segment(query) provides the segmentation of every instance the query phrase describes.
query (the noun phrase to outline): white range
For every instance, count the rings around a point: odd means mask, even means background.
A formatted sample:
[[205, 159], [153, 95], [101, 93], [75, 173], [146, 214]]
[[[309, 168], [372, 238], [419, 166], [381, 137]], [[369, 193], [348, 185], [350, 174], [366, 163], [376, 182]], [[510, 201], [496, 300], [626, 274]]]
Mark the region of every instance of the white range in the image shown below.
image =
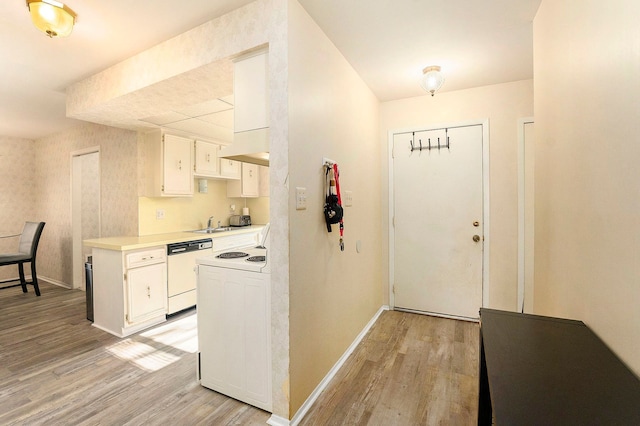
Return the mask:
[[239, 247], [230, 242], [225, 249], [198, 259], [197, 312], [199, 352], [199, 378], [201, 385], [267, 411], [272, 411], [271, 382], [271, 310], [270, 269], [268, 259], [269, 224], [249, 245], [246, 239], [238, 240]]

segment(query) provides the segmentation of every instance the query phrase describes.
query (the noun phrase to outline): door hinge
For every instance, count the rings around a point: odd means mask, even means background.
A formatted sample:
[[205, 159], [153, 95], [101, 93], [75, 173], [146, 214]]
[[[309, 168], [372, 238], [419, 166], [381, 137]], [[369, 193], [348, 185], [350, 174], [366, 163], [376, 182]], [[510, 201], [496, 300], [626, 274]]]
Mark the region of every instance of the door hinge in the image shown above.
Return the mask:
[[128, 280], [127, 279], [127, 274], [125, 273], [124, 272], [123, 277], [124, 281]]
[[392, 284], [392, 292], [395, 296], [395, 284]]

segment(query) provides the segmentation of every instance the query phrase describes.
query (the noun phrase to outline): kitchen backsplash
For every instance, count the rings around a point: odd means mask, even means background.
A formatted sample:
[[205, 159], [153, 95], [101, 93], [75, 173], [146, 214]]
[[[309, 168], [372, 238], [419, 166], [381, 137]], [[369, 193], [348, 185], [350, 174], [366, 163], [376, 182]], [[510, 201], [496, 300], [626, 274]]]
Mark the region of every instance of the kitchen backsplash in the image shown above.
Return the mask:
[[[208, 193], [199, 193], [196, 179], [194, 197], [153, 198], [139, 197], [138, 204], [139, 216], [139, 235], [149, 235], [199, 229], [206, 227], [208, 218], [214, 215], [214, 224], [220, 221], [222, 226], [228, 226], [230, 214], [242, 214], [242, 207], [248, 207], [253, 224], [263, 224], [269, 222], [269, 197], [251, 198], [227, 198], [226, 191], [227, 186], [225, 180], [208, 180]], [[164, 219], [156, 219], [159, 210], [164, 213]], [[235, 213], [231, 212], [230, 205], [235, 205]]]

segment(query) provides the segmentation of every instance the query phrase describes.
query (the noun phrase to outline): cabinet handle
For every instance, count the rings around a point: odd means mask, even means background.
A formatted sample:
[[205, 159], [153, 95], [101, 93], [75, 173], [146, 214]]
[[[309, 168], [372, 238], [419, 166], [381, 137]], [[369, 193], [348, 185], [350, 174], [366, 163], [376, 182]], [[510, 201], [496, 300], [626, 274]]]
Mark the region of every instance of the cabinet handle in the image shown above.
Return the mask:
[[249, 177], [252, 177], [252, 170], [249, 170]]
[[182, 170], [182, 162], [180, 159], [178, 162], [178, 169], [181, 170]]
[[210, 155], [211, 154], [207, 153], [207, 160], [205, 161], [210, 162]]
[[150, 292], [150, 286], [147, 286], [147, 295], [150, 300], [151, 295]]

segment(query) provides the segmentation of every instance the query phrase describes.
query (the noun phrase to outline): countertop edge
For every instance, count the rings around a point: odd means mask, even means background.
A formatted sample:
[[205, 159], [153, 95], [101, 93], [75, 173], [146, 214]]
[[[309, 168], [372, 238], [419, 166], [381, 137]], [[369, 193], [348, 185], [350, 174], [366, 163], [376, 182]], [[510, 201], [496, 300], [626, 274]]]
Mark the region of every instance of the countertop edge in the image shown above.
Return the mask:
[[202, 234], [188, 231], [142, 236], [126, 236], [108, 237], [83, 240], [83, 245], [87, 247], [118, 251], [124, 251], [133, 250], [165, 245], [178, 242], [191, 241], [210, 238], [214, 240], [218, 238], [260, 231], [265, 225], [253, 225], [248, 227], [241, 227], [229, 231], [211, 234]]

